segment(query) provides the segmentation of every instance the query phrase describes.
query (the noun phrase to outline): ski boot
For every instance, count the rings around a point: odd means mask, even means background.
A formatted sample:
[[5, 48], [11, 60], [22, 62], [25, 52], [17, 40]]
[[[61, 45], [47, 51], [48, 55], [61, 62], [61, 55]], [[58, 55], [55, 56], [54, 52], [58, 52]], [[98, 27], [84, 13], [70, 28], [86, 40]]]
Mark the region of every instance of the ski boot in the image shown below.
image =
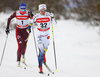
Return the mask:
[[40, 71], [38, 72], [41, 74], [43, 74], [42, 67], [43, 66], [39, 66]]
[[18, 61], [18, 63], [17, 67], [22, 67], [20, 65], [20, 61]]
[[22, 63], [25, 63], [25, 59], [23, 54], [22, 57]]

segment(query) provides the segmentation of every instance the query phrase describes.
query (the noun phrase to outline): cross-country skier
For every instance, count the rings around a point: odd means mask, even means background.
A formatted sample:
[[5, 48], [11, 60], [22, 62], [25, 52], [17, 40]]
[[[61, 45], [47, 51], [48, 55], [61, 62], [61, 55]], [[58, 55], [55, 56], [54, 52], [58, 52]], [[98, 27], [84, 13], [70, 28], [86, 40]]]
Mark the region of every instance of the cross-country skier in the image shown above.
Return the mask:
[[[42, 66], [43, 61], [45, 64], [46, 61], [45, 54], [48, 48], [50, 42], [50, 38], [49, 29], [50, 31], [51, 18], [54, 20], [52, 21], [56, 23], [55, 19], [54, 18], [54, 14], [52, 13], [46, 12], [47, 7], [46, 6], [45, 4], [41, 4], [37, 7], [39, 7], [39, 12], [41, 13], [37, 13], [33, 18], [33, 22], [37, 24], [37, 28], [36, 35], [37, 44], [39, 51], [38, 59], [39, 65], [39, 69], [40, 69], [39, 73], [43, 73]], [[32, 20], [31, 23], [32, 25]]]
[[26, 44], [28, 40], [29, 32], [30, 34], [31, 30], [28, 26], [29, 24], [29, 17], [31, 19], [33, 16], [32, 12], [30, 12], [27, 10], [26, 9], [26, 4], [25, 3], [21, 3], [19, 6], [19, 10], [15, 11], [8, 19], [6, 31], [7, 36], [10, 31], [9, 29], [9, 25], [12, 18], [13, 19], [15, 16], [17, 21], [16, 28], [16, 39], [18, 44], [17, 57], [18, 67], [20, 67], [20, 62], [21, 56], [22, 54], [22, 61], [25, 62], [25, 58], [24, 60], [25, 56], [24, 58], [26, 48]]

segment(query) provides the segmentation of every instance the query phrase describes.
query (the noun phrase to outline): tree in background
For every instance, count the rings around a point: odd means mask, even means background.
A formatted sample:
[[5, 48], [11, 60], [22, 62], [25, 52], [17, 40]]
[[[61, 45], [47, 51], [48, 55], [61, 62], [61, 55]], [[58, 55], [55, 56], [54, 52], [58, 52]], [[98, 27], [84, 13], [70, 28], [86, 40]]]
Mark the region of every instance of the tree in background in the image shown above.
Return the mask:
[[55, 14], [56, 19], [59, 19], [61, 15], [66, 18], [66, 10], [63, 4], [63, 0], [30, 0], [32, 1], [28, 2], [29, 9], [35, 12], [38, 12], [38, 5], [43, 3], [44, 4], [48, 5], [47, 6], [47, 11], [52, 12]]
[[19, 5], [17, 0], [0, 0], [0, 11], [6, 12], [6, 10], [17, 10]]
[[7, 12], [5, 11], [6, 9], [17, 10], [18, 8], [20, 3], [22, 2], [26, 3], [27, 7], [27, 9], [32, 10], [30, 11], [37, 12], [38, 10], [38, 6], [39, 4], [44, 3], [47, 5], [47, 11], [52, 12], [54, 13], [56, 18], [59, 19], [61, 14], [63, 16], [66, 18], [66, 9], [64, 8], [62, 0], [2, 0], [4, 1], [0, 1], [0, 11], [2, 11]]
[[14, 10], [14, 11], [19, 9], [19, 4], [22, 2], [26, 3], [27, 7], [27, 9], [32, 11], [34, 14], [38, 12], [38, 5], [42, 3], [45, 3], [47, 6], [47, 11], [52, 12], [55, 14], [56, 19], [59, 19], [61, 15], [65, 18], [72, 18], [71, 15], [72, 14], [77, 15], [77, 19], [79, 20], [86, 21], [91, 21], [89, 22], [94, 21], [92, 22], [100, 21], [100, 0], [0, 0], [0, 11], [7, 12], [6, 10]]
[[[97, 21], [100, 21], [100, 0], [68, 0], [66, 1], [72, 2], [75, 7], [72, 7], [70, 5], [71, 9], [70, 7], [70, 12], [78, 15], [78, 20], [87, 21], [88, 21], [92, 24], [93, 22], [93, 26], [95, 23], [95, 25], [99, 25], [99, 22]], [[76, 5], [77, 6], [75, 6], [75, 5]]]

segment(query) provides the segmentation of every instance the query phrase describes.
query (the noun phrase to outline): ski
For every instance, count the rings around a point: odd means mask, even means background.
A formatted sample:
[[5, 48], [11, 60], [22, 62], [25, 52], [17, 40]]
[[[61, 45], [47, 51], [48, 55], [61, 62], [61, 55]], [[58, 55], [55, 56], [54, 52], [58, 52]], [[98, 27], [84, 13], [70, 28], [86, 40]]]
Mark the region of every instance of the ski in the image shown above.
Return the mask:
[[26, 69], [26, 66], [19, 65], [16, 67]]
[[31, 69], [33, 68], [25, 63], [26, 62], [21, 61], [24, 66], [27, 67], [31, 68]]
[[21, 61], [26, 67], [27, 65], [25, 62]]
[[48, 71], [49, 71], [48, 76], [51, 74], [49, 73], [54, 74], [53, 70], [52, 72], [51, 70], [47, 64], [45, 63], [47, 62], [42, 63], [44, 64]]

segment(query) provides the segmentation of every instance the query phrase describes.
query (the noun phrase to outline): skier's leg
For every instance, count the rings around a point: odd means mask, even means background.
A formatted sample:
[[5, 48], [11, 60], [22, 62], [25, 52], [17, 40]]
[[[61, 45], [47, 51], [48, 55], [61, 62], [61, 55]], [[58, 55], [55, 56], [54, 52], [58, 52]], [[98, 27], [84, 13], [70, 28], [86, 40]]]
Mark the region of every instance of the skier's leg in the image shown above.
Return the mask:
[[38, 61], [39, 65], [40, 73], [42, 73], [42, 69], [43, 57], [44, 52], [43, 41], [42, 42], [43, 39], [44, 38], [39, 35], [37, 35], [37, 45], [39, 50]]
[[19, 43], [22, 41], [18, 41], [18, 45], [17, 56], [17, 61], [20, 61], [21, 56], [22, 44], [23, 43]]
[[23, 47], [21, 53], [22, 51], [22, 55], [26, 54], [25, 53], [28, 40], [29, 33], [27, 33], [26, 29], [24, 29], [22, 34], [24, 35], [22, 35], [23, 39], [22, 37], [23, 41]]
[[22, 40], [20, 32], [20, 31], [16, 26], [16, 39], [18, 44], [17, 55], [17, 61], [20, 61], [22, 48]]
[[22, 62], [25, 63], [25, 53], [27, 45], [29, 33], [27, 33], [26, 29], [23, 29], [22, 34], [22, 40], [23, 38], [22, 45], [23, 43], [22, 47], [23, 45], [21, 53], [22, 55]]
[[50, 41], [50, 36], [49, 36], [45, 37], [44, 41], [45, 39], [44, 44], [44, 53], [43, 58], [43, 62], [46, 62], [46, 57], [45, 56], [46, 52], [48, 49], [48, 48]]
[[22, 44], [22, 39], [20, 31], [20, 29], [16, 28], [16, 38], [18, 45], [17, 53], [17, 57], [18, 67], [20, 67], [20, 65], [21, 53], [23, 45]]
[[39, 54], [38, 59], [40, 71], [41, 74], [43, 72], [42, 69], [43, 57], [44, 52], [43, 51], [43, 47], [42, 50], [39, 48]]
[[42, 72], [42, 68], [43, 58], [44, 51], [43, 44], [42, 43], [38, 45], [39, 51], [38, 61], [40, 70], [40, 72]]

